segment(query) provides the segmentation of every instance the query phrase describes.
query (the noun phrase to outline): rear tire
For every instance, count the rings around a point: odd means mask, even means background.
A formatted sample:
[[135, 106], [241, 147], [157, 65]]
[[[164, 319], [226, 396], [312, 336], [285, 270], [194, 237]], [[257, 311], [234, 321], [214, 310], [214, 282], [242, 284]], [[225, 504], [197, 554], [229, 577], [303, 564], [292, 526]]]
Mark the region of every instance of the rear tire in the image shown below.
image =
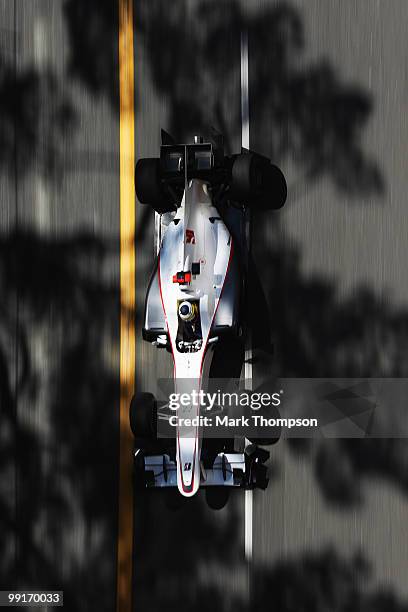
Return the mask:
[[137, 161], [135, 169], [135, 183], [136, 195], [141, 203], [150, 205], [157, 213], [161, 214], [173, 211], [177, 208], [163, 189], [160, 176], [160, 162], [159, 158], [144, 158]]
[[132, 398], [129, 410], [130, 427], [134, 436], [139, 440], [151, 441], [157, 439], [157, 404], [154, 395], [150, 393], [138, 392]]
[[287, 191], [286, 181], [282, 172], [278, 167], [270, 163], [269, 159], [251, 152], [246, 152], [236, 156], [232, 164], [231, 177], [230, 198], [237, 203], [253, 206], [261, 210], [278, 209], [282, 207], [286, 201]]
[[266, 173], [265, 181], [266, 187], [265, 192], [262, 197], [257, 203], [257, 207], [261, 210], [276, 210], [282, 208], [286, 201], [287, 197], [287, 186], [285, 178], [281, 170], [275, 164], [269, 164]]

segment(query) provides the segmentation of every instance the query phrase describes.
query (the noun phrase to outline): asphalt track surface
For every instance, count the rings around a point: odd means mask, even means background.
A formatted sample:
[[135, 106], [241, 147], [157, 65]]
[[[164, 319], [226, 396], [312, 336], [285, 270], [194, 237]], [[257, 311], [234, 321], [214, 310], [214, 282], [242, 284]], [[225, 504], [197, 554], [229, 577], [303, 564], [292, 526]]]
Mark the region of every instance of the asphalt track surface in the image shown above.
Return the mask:
[[[212, 124], [225, 133], [229, 150], [238, 151], [241, 139], [240, 78], [240, 32], [247, 29], [249, 42], [250, 145], [273, 158], [286, 172], [290, 194], [283, 212], [254, 218], [254, 258], [257, 276], [254, 324], [254, 380], [258, 381], [271, 372], [290, 377], [407, 376], [408, 299], [406, 190], [407, 94], [406, 28], [408, 7], [405, 1], [368, 0], [273, 2], [171, 2], [142, 0], [134, 3], [135, 123], [136, 157], [156, 155], [161, 126], [181, 139]], [[115, 611], [119, 450], [119, 329], [120, 319], [118, 21], [116, 2], [89, 0], [0, 0], [0, 59], [1, 281], [2, 285], [0, 375], [1, 391], [0, 586], [64, 589], [67, 610]], [[222, 511], [209, 510], [203, 494], [175, 509], [172, 501], [154, 493], [134, 500], [133, 610], [251, 610], [404, 609], [408, 596], [407, 474], [408, 444], [399, 441], [326, 440], [301, 443], [281, 442], [272, 449], [270, 487], [254, 495], [252, 563], [244, 559], [244, 496], [234, 495]], [[140, 341], [143, 298], [154, 257], [152, 212], [136, 205], [136, 388], [154, 391], [158, 376], [171, 376], [171, 357]]]

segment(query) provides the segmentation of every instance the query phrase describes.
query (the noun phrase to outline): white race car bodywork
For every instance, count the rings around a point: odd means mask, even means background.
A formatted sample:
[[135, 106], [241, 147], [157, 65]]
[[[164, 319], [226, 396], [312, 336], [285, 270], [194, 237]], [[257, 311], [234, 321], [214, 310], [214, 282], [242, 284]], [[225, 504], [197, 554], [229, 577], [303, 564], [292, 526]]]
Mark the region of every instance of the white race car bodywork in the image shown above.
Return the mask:
[[[202, 421], [204, 407], [198, 403], [212, 378], [240, 379], [242, 365], [244, 361], [244, 331], [248, 321], [243, 318], [247, 312], [246, 286], [250, 276], [247, 254], [249, 250], [249, 205], [265, 211], [283, 206], [287, 194], [286, 182], [282, 173], [268, 158], [244, 148], [238, 154], [224, 155], [223, 136], [214, 130], [207, 143], [199, 136], [194, 137], [194, 143], [180, 144], [162, 129], [160, 157], [139, 159], [135, 168], [135, 187], [139, 201], [152, 207], [156, 214], [155, 250], [160, 242], [157, 261], [147, 289], [142, 334], [145, 340], [160, 348], [171, 349], [174, 365], [174, 391], [178, 398], [177, 420], [168, 416], [169, 405], [160, 413], [156, 399], [151, 393], [135, 394], [130, 407], [131, 426], [137, 445], [135, 456], [136, 473], [143, 476], [143, 485], [148, 488], [177, 486], [183, 496], [192, 497], [201, 486], [232, 486], [246, 489], [266, 488], [268, 481], [265, 463], [270, 454], [257, 446], [257, 437], [249, 445], [243, 435], [221, 437], [217, 440], [208, 439], [199, 426]], [[157, 419], [169, 420], [169, 426], [178, 428], [162, 436], [154, 429]], [[230, 359], [223, 363], [223, 346]], [[214, 495], [207, 488], [207, 499]], [[137, 411], [138, 400], [142, 411]], [[217, 351], [212, 350], [218, 341]]]
[[[174, 361], [175, 393], [182, 394], [201, 389], [205, 359], [208, 351], [211, 330], [228, 272], [233, 250], [232, 237], [213, 204], [205, 182], [193, 178], [186, 186], [181, 204], [164, 234], [159, 253], [158, 270], [158, 279], [162, 304]], [[202, 478], [202, 469], [200, 464], [201, 438], [199, 427], [180, 426], [177, 430], [176, 452], [177, 472], [177, 485], [183, 496], [193, 496], [198, 489]], [[186, 340], [183, 335], [184, 323], [180, 316], [180, 308], [184, 305], [184, 309], [194, 308], [196, 323], [189, 324], [188, 332], [191, 336]], [[177, 412], [178, 417], [184, 420], [199, 416], [200, 407], [194, 405], [180, 406]]]

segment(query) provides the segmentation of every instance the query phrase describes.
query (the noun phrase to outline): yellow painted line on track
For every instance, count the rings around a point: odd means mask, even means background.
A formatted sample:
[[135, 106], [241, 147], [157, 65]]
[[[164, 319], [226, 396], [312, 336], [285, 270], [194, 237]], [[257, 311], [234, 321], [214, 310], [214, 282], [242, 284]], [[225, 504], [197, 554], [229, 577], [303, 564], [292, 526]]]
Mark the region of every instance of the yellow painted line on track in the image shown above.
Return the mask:
[[134, 133], [134, 55], [133, 34], [133, 0], [118, 0], [119, 6], [119, 76], [120, 98], [120, 293], [121, 303], [120, 326], [120, 454], [117, 572], [117, 612], [132, 612], [132, 556], [133, 534], [133, 485], [132, 481], [133, 465], [133, 440], [129, 423], [129, 406], [135, 385], [135, 326], [134, 322], [135, 300], [135, 202], [134, 179], [135, 150]]

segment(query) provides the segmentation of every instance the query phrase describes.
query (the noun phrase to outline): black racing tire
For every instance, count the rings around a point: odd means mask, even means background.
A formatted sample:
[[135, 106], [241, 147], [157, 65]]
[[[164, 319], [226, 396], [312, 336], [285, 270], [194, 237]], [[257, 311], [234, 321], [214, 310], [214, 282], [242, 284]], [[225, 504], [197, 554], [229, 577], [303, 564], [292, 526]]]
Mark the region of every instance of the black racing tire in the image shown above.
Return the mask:
[[287, 198], [287, 184], [283, 173], [275, 164], [269, 164], [266, 171], [265, 184], [265, 191], [262, 197], [255, 203], [258, 210], [277, 210], [283, 207]]
[[220, 510], [225, 507], [229, 499], [230, 495], [230, 491], [228, 486], [220, 487], [217, 486], [213, 487], [210, 486], [206, 488], [206, 501], [209, 507], [214, 510]]
[[268, 473], [268, 469], [265, 465], [261, 464], [256, 464], [254, 467], [255, 484], [256, 488], [263, 490], [267, 488], [269, 481]]
[[237, 155], [233, 161], [231, 172], [230, 199], [240, 204], [248, 205], [263, 210], [278, 209], [282, 207], [286, 201], [287, 191], [286, 181], [283, 174], [278, 167], [270, 163], [269, 159], [251, 152], [246, 152]]
[[238, 154], [233, 161], [231, 175], [230, 195], [233, 200], [243, 204], [247, 203], [255, 197], [259, 197], [262, 193], [260, 181], [262, 177], [262, 170], [264, 165], [264, 159], [250, 152]]
[[130, 425], [133, 435], [139, 440], [151, 441], [157, 439], [157, 404], [154, 395], [150, 393], [138, 392], [133, 397], [130, 404], [129, 413]]
[[252, 443], [258, 446], [270, 446], [275, 444], [280, 441], [280, 437], [271, 438], [251, 437], [247, 439]]
[[160, 214], [176, 210], [176, 206], [163, 190], [160, 175], [160, 162], [159, 158], [144, 158], [137, 161], [135, 169], [135, 188], [137, 197], [141, 203], [150, 205], [154, 210]]
[[[269, 428], [267, 432], [261, 427], [254, 429], [252, 435], [247, 437], [249, 441], [257, 446], [270, 446], [276, 444], [282, 438], [282, 426], [279, 424]], [[249, 416], [256, 414], [262, 415], [264, 417], [277, 420], [281, 418], [278, 408], [275, 406], [269, 406], [260, 409], [260, 412], [254, 413], [249, 407], [245, 412], [245, 416]], [[252, 392], [253, 395], [259, 395], [259, 392]], [[255, 434], [259, 432], [260, 436]]]

